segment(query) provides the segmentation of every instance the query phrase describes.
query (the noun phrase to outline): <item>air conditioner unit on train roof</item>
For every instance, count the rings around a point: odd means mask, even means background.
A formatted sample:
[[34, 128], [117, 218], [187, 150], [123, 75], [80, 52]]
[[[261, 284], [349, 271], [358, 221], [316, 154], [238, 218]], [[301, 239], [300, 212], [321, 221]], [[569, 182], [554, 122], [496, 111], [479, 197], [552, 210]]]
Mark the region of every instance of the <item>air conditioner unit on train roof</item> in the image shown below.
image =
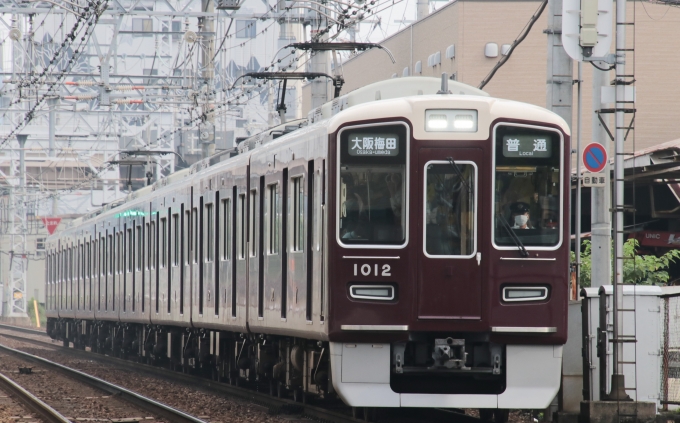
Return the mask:
[[[348, 93], [309, 112], [308, 117], [309, 123], [330, 118], [341, 111], [359, 104], [375, 101], [399, 98], [418, 95], [430, 95], [435, 94], [441, 89], [441, 78], [431, 77], [412, 76], [412, 77], [393, 78], [364, 86]], [[490, 96], [486, 92], [469, 85], [457, 81], [449, 80], [448, 85], [451, 94], [465, 95]]]

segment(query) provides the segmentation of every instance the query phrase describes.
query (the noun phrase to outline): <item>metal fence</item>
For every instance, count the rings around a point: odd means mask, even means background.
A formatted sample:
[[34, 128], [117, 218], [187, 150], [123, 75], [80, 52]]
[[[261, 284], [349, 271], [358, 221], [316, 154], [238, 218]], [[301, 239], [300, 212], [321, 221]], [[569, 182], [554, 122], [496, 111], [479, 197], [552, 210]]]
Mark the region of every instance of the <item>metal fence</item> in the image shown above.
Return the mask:
[[661, 387], [661, 403], [664, 410], [680, 405], [680, 294], [661, 296], [663, 341], [662, 348]]

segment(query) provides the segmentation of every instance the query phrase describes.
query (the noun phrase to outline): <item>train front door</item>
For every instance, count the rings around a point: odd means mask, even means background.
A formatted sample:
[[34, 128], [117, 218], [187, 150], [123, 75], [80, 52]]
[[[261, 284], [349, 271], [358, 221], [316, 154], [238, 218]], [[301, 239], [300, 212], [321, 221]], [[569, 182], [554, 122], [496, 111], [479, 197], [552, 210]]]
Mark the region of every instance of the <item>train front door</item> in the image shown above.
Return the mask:
[[422, 238], [418, 240], [420, 262], [418, 268], [418, 319], [465, 319], [476, 320], [481, 318], [481, 256], [478, 243], [479, 225], [478, 213], [482, 199], [479, 192], [481, 174], [479, 168], [483, 155], [482, 150], [475, 148], [421, 148], [418, 153], [421, 194], [420, 212], [413, 215], [419, 216]]

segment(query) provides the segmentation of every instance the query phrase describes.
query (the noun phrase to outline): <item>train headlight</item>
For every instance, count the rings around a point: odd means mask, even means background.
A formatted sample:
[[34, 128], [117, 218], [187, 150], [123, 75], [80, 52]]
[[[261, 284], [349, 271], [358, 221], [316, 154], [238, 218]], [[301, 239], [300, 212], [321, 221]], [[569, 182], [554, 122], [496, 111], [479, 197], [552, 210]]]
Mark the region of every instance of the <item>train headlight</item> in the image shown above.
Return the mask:
[[465, 114], [467, 115], [459, 115], [455, 116], [453, 124], [455, 129], [470, 129], [474, 128], [475, 124], [475, 120], [473, 116]]
[[387, 301], [395, 299], [395, 290], [393, 286], [389, 285], [352, 285], [350, 288], [350, 296], [355, 299], [374, 300], [378, 300]]
[[478, 114], [476, 110], [437, 109], [426, 110], [425, 121], [425, 130], [428, 132], [477, 132], [477, 118]]
[[508, 302], [533, 301], [541, 301], [547, 299], [549, 291], [547, 286], [527, 286], [523, 287], [517, 286], [512, 287], [504, 287], [502, 291], [502, 297], [503, 301]]
[[431, 114], [427, 120], [427, 126], [428, 130], [444, 130], [449, 127], [449, 123], [446, 114]]

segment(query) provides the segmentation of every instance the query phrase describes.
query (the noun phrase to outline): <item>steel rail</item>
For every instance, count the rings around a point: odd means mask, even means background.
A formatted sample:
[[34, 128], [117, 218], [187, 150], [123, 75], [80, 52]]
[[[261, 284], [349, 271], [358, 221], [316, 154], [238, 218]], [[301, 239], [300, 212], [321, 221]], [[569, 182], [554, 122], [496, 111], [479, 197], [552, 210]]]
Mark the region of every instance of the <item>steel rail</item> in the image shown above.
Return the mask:
[[18, 350], [0, 344], [0, 350], [10, 353], [31, 361], [61, 372], [67, 376], [94, 387], [118, 396], [122, 400], [132, 404], [159, 417], [167, 419], [174, 423], [207, 423], [202, 420], [167, 405], [143, 396], [137, 393], [80, 371], [40, 357]]
[[[241, 399], [261, 406], [276, 407], [301, 410], [301, 415], [320, 422], [337, 423], [357, 423], [366, 421], [351, 417], [349, 407], [346, 414], [324, 408], [301, 403], [253, 391], [247, 388], [234, 386], [208, 379], [183, 373], [174, 372], [164, 368], [71, 348], [66, 348], [60, 344], [53, 344], [47, 341], [24, 338], [20, 336], [0, 333], [0, 337], [5, 337], [19, 341], [41, 346], [48, 346], [60, 351], [65, 349], [74, 356], [118, 366], [127, 370], [135, 372], [140, 372], [172, 382], [179, 382], [209, 393], [222, 395], [226, 397]], [[467, 415], [460, 410], [431, 408], [433, 409], [417, 409], [418, 421], [438, 422], [443, 421], [458, 423], [483, 423], [482, 419]], [[408, 409], [401, 409], [402, 415], [407, 415], [414, 410]]]
[[12, 380], [0, 373], [0, 389], [10, 394], [29, 409], [38, 415], [48, 423], [72, 423], [67, 418], [22, 387]]
[[238, 387], [219, 382], [213, 380], [182, 373], [170, 371], [166, 368], [162, 368], [113, 357], [71, 348], [65, 348], [59, 344], [52, 344], [45, 341], [23, 338], [19, 336], [0, 333], [0, 337], [4, 337], [41, 346], [51, 346], [58, 350], [66, 349], [73, 355], [90, 360], [94, 360], [115, 365], [134, 372], [142, 372], [152, 376], [173, 382], [180, 382], [209, 393], [218, 394], [233, 398], [237, 398], [268, 407], [283, 407], [298, 408], [302, 410], [302, 415], [320, 421], [336, 423], [352, 423], [362, 421], [349, 416], [320, 407], [314, 406], [253, 391], [246, 388]]
[[44, 336], [48, 336], [46, 332], [44, 331], [28, 328], [10, 325], [2, 324], [0, 324], [0, 329], [5, 329], [10, 330], [27, 333]]

